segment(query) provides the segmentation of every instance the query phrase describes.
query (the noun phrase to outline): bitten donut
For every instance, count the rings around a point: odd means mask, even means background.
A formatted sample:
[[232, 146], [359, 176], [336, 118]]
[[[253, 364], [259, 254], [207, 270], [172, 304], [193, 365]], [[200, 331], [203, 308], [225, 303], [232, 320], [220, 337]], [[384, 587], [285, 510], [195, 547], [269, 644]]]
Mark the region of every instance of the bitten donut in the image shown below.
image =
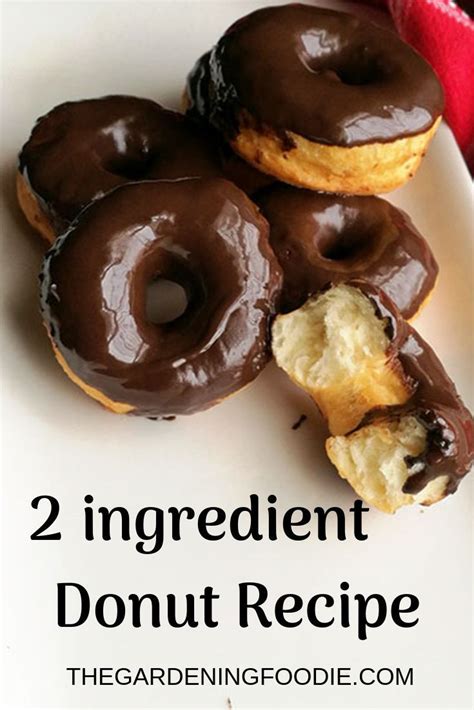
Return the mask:
[[206, 177], [222, 175], [217, 148], [208, 132], [174, 111], [167, 110], [151, 100], [127, 96], [108, 96], [99, 98], [61, 104], [38, 120], [29, 139], [20, 153], [17, 192], [20, 205], [28, 221], [49, 242], [68, 227], [80, 211], [89, 203], [119, 185], [132, 181], [152, 179], [170, 179], [199, 176]]
[[[219, 153], [223, 172], [225, 177], [233, 182], [248, 194], [252, 195], [260, 189], [274, 182], [274, 178], [258, 170], [237, 155], [219, 133], [214, 129], [215, 140], [219, 148]], [[183, 98], [183, 109], [188, 117], [203, 124], [210, 130], [209, 117], [210, 100], [209, 95], [209, 64], [210, 52], [207, 52], [198, 60], [187, 78], [186, 86]]]
[[392, 299], [406, 319], [412, 318], [427, 300], [434, 286], [438, 272], [438, 266], [427, 242], [416, 229], [407, 214], [378, 197], [340, 196], [318, 193], [281, 184], [276, 185], [257, 194], [256, 200], [270, 225], [270, 241], [285, 274], [281, 308], [285, 312], [300, 307], [310, 295], [317, 292], [330, 283], [334, 284], [354, 278], [362, 278], [383, 289]]
[[394, 512], [401, 506], [413, 503], [431, 504], [455, 491], [462, 477], [468, 473], [474, 461], [474, 421], [433, 350], [401, 316], [393, 302], [380, 290], [361, 280], [335, 286], [314, 297], [298, 310], [286, 315], [278, 316], [273, 326], [272, 345], [278, 364], [313, 397], [327, 419], [330, 431], [336, 435], [329, 438], [326, 445], [328, 456], [342, 477], [346, 479], [361, 498], [385, 512]]
[[287, 5], [260, 9], [237, 21], [222, 37], [212, 51], [209, 62], [210, 81], [209, 102], [210, 122], [225, 135], [236, 152], [256, 167], [280, 180], [311, 189], [364, 195], [389, 191], [403, 184], [414, 174], [440, 121], [444, 103], [442, 88], [433, 70], [421, 56], [391, 32], [352, 15], [293, 2]]
[[[67, 375], [92, 397], [113, 411], [159, 418], [193, 413], [211, 406], [254, 380], [269, 358], [269, 322], [281, 284], [281, 273], [268, 241], [268, 224], [244, 193], [223, 178], [134, 183], [118, 187], [84, 210], [68, 233], [58, 238], [45, 258], [42, 274], [41, 301], [43, 317], [57, 358]], [[187, 308], [178, 319], [159, 325], [149, 321], [146, 309], [147, 286], [158, 276], [181, 284], [187, 295]]]

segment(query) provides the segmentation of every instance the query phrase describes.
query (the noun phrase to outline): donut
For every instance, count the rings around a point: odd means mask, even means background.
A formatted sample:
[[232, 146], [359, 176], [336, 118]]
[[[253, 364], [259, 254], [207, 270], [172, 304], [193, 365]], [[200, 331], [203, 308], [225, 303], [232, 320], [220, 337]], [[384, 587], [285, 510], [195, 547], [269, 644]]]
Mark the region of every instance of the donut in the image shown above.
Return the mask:
[[[268, 224], [244, 193], [223, 178], [193, 178], [180, 180], [131, 183], [118, 187], [83, 210], [71, 228], [55, 242], [45, 257], [42, 273], [41, 298], [42, 315], [57, 359], [68, 376], [84, 391], [112, 411], [159, 418], [188, 414], [210, 407], [254, 380], [269, 358], [269, 323], [281, 285], [281, 273], [268, 241]], [[159, 277], [181, 284], [187, 295], [187, 305], [183, 314], [171, 322], [158, 324], [150, 320], [146, 308], [147, 286]]]
[[309, 297], [330, 283], [334, 284], [356, 278], [362, 278], [385, 290], [406, 319], [412, 319], [429, 297], [434, 287], [438, 272], [438, 266], [427, 242], [415, 228], [408, 215], [385, 200], [372, 196], [340, 196], [320, 193], [279, 184], [259, 193], [255, 198], [270, 226], [270, 242], [284, 272], [284, 284], [280, 309], [286, 312], [300, 307]]
[[405, 183], [415, 172], [440, 122], [444, 103], [442, 88], [434, 72], [425, 60], [394, 33], [352, 15], [292, 2], [287, 5], [262, 8], [237, 21], [222, 37], [212, 51], [209, 61], [210, 82], [209, 101], [210, 122], [226, 136], [235, 151], [254, 166], [282, 181], [309, 189], [365, 195], [389, 191]]
[[275, 182], [274, 178], [258, 170], [237, 155], [219, 133], [209, 125], [209, 64], [210, 52], [207, 52], [197, 61], [188, 76], [183, 97], [183, 109], [189, 118], [205, 125], [207, 130], [214, 130], [214, 140], [218, 146], [221, 164], [224, 176], [234, 183], [250, 196], [254, 195], [257, 191]]
[[335, 435], [344, 434], [356, 428], [368, 411], [380, 406], [393, 406], [403, 404], [410, 398], [412, 391], [409, 381], [401, 375], [395, 361], [387, 356], [391, 343], [385, 322], [377, 317], [371, 302], [342, 283], [309, 298], [303, 306], [291, 312], [277, 317], [272, 330], [272, 349], [277, 363], [295, 383], [307, 391], [318, 406], [328, 424], [329, 431]]
[[17, 192], [20, 205], [29, 223], [49, 242], [53, 242], [56, 235], [66, 230], [84, 207], [111, 189], [128, 182], [151, 179], [172, 179], [198, 176], [209, 177], [222, 175], [217, 149], [209, 133], [180, 114], [166, 109], [151, 100], [129, 96], [108, 96], [101, 98], [63, 103], [38, 120], [20, 154], [17, 181]]
[[272, 346], [277, 362], [291, 378], [306, 390], [316, 402], [327, 420], [332, 436], [325, 442], [328, 456], [342, 478], [346, 479], [361, 498], [382, 511], [392, 513], [402, 506], [414, 503], [429, 505], [456, 491], [461, 479], [469, 472], [474, 460], [474, 421], [433, 350], [403, 318], [393, 302], [381, 289], [360, 279], [336, 285], [311, 298], [299, 309], [276, 318], [272, 330]]

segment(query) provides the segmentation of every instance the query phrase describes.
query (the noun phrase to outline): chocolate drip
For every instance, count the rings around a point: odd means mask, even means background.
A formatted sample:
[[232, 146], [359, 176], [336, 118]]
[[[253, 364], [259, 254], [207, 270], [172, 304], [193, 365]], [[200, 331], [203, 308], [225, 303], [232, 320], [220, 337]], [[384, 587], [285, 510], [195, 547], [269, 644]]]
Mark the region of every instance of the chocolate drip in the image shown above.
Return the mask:
[[193, 68], [187, 76], [186, 85], [186, 96], [187, 100], [186, 115], [194, 119], [207, 121], [210, 113], [209, 91], [210, 81], [210, 77], [209, 62], [211, 53], [209, 50], [197, 60]]
[[[280, 270], [268, 242], [268, 224], [248, 198], [231, 183], [218, 178], [135, 183], [119, 187], [83, 211], [68, 233], [60, 237], [46, 256], [42, 272], [41, 301], [43, 316], [54, 344], [72, 371], [84, 382], [114, 401], [133, 405], [135, 414], [162, 418], [199, 411], [219, 401], [255, 378], [269, 359], [268, 336], [269, 322], [281, 284]], [[146, 289], [156, 276], [178, 282], [189, 296], [185, 313], [172, 322], [159, 325], [149, 322], [146, 315]]]
[[418, 310], [434, 286], [438, 271], [438, 267], [428, 244], [418, 232], [407, 215], [384, 200], [376, 197], [348, 197], [327, 195], [281, 185], [276, 185], [259, 193], [255, 199], [270, 224], [270, 241], [284, 272], [284, 284], [281, 307], [283, 311], [291, 311], [301, 306], [311, 294], [320, 290], [328, 283], [337, 283], [355, 278], [362, 278], [381, 288], [391, 297], [405, 318], [411, 318]]
[[[275, 182], [273, 177], [260, 172], [237, 155], [225, 140], [223, 136], [214, 129], [214, 138], [219, 151], [222, 168], [225, 176], [248, 194], [252, 195], [257, 191]], [[199, 59], [187, 77], [186, 92], [188, 105], [186, 115], [195, 120], [204, 124], [208, 130], [212, 130], [210, 124], [210, 110], [211, 106], [209, 94], [210, 86], [210, 78], [209, 67], [210, 51]]]
[[102, 98], [63, 103], [38, 120], [29, 139], [20, 153], [20, 170], [58, 232], [66, 228], [85, 206], [111, 189], [128, 182], [153, 179], [170, 179], [199, 176], [207, 177], [222, 175], [217, 148], [210, 133], [177, 113], [163, 108], [151, 100], [127, 96], [108, 96]]
[[427, 131], [442, 112], [444, 104], [442, 88], [434, 72], [426, 61], [394, 33], [352, 15], [296, 3], [260, 9], [237, 21], [224, 35], [213, 50], [210, 59], [211, 99], [211, 122], [230, 136], [247, 120], [254, 121], [263, 131], [267, 126], [284, 138], [288, 130], [314, 141], [333, 145], [354, 146], [374, 142], [386, 142]]
[[394, 368], [399, 369], [413, 390], [413, 394], [405, 405], [385, 408], [370, 413], [358, 428], [382, 417], [415, 416], [427, 431], [427, 441], [425, 451], [418, 458], [407, 457], [407, 466], [412, 473], [407, 480], [403, 489], [405, 493], [417, 494], [431, 481], [441, 476], [448, 476], [446, 494], [455, 492], [461, 480], [470, 470], [474, 461], [474, 422], [473, 417], [460, 398], [453, 383], [433, 350], [412, 326], [403, 319], [393, 303], [383, 292], [364, 282], [352, 280], [351, 285], [356, 286], [372, 300], [380, 317], [387, 319], [387, 333], [391, 339], [388, 355]]

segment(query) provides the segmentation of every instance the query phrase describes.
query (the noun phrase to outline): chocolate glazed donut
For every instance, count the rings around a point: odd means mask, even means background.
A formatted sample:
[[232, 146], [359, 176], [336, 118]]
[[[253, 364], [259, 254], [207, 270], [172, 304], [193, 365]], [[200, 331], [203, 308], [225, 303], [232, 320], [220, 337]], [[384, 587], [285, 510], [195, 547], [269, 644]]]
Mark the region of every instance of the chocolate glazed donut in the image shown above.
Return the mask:
[[108, 96], [102, 98], [63, 103], [38, 120], [19, 157], [18, 195], [20, 204], [30, 223], [50, 241], [65, 229], [85, 206], [111, 189], [128, 182], [151, 179], [170, 179], [199, 176], [206, 177], [222, 175], [217, 149], [209, 133], [180, 114], [163, 108], [151, 100], [127, 96]]
[[282, 311], [290, 311], [301, 306], [311, 294], [320, 290], [330, 283], [334, 284], [354, 278], [362, 278], [384, 290], [392, 299], [406, 319], [411, 319], [422, 307], [434, 287], [438, 271], [438, 266], [427, 242], [415, 228], [408, 215], [385, 200], [375, 197], [333, 196], [281, 185], [276, 185], [257, 194], [256, 200], [270, 225], [270, 241], [284, 272], [284, 284], [281, 307]]
[[[190, 414], [211, 406], [252, 381], [268, 361], [269, 322], [281, 284], [281, 273], [268, 242], [268, 225], [253, 204], [237, 187], [220, 178], [135, 183], [119, 187], [84, 210], [70, 231], [58, 240], [46, 256], [42, 273], [41, 301], [43, 316], [57, 357], [67, 374], [90, 395], [114, 411], [156, 417]], [[147, 285], [158, 276], [177, 282], [186, 290], [188, 302], [185, 312], [173, 322], [158, 325], [148, 321], [145, 304]]]
[[224, 35], [212, 51], [210, 59], [210, 122], [227, 136], [234, 149], [251, 163], [279, 179], [300, 186], [334, 192], [369, 194], [387, 191], [403, 183], [414, 173], [439, 122], [444, 103], [442, 88], [434, 72], [424, 59], [394, 33], [352, 15], [296, 3], [260, 9], [237, 21]]

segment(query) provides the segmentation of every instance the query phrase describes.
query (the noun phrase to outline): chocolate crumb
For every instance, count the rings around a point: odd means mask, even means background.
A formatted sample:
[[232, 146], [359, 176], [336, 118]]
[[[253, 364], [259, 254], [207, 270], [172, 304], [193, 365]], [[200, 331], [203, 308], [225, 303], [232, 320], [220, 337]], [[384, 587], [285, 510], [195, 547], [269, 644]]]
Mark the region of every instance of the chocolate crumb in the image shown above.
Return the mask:
[[170, 416], [167, 416], [163, 417], [163, 420], [166, 421], [174, 421], [176, 418], [176, 416], [172, 416], [174, 415]]
[[302, 424], [307, 420], [307, 416], [304, 414], [302, 414], [299, 418], [292, 426], [292, 430], [296, 430], [299, 429]]

